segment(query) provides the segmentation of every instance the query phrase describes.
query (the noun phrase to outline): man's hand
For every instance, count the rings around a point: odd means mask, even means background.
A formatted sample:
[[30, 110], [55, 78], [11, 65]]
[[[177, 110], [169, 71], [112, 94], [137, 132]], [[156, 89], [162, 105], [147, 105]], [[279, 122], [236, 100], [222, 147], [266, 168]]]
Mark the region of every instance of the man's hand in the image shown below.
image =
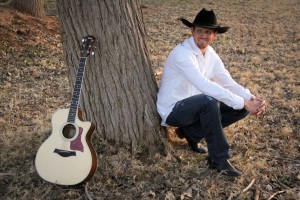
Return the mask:
[[261, 105], [257, 113], [256, 114], [257, 117], [261, 115], [265, 114], [267, 107], [266, 101], [262, 99], [258, 98], [256, 98], [256, 100], [261, 102]]
[[244, 105], [245, 109], [251, 113], [252, 114], [257, 116], [257, 117], [264, 114], [266, 111], [266, 101], [256, 97], [252, 97], [250, 101], [246, 100], [244, 101]]

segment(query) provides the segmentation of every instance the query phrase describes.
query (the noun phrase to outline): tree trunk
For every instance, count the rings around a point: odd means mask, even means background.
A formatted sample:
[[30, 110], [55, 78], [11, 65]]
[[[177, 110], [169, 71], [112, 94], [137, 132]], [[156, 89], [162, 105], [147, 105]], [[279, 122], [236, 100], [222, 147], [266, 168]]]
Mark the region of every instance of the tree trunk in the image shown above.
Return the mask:
[[13, 0], [11, 4], [10, 5], [16, 9], [22, 12], [24, 12], [28, 13], [33, 16], [39, 18], [44, 18], [45, 16], [45, 10], [43, 6], [43, 0]]
[[66, 63], [70, 70], [70, 79], [73, 88], [74, 81], [79, 60], [79, 42], [83, 36], [90, 35], [95, 36], [98, 41], [97, 48], [94, 56], [88, 58], [85, 75], [80, 104], [88, 120], [96, 123], [96, 132], [104, 139], [113, 141], [117, 143], [129, 144], [136, 148], [139, 145], [156, 147], [161, 144], [165, 143], [164, 129], [160, 128], [160, 120], [156, 110], [156, 101], [157, 85], [151, 67], [148, 53], [145, 42], [146, 34], [139, 0], [119, 0], [115, 1], [107, 0], [58, 0], [58, 10], [62, 33], [62, 40]]

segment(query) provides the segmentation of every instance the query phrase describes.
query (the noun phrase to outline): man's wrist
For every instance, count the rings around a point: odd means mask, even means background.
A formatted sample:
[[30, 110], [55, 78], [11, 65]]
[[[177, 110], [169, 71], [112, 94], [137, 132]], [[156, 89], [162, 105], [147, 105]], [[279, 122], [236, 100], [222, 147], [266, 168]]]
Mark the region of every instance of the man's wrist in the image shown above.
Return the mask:
[[249, 106], [249, 101], [248, 100], [244, 100], [244, 107], [247, 111]]

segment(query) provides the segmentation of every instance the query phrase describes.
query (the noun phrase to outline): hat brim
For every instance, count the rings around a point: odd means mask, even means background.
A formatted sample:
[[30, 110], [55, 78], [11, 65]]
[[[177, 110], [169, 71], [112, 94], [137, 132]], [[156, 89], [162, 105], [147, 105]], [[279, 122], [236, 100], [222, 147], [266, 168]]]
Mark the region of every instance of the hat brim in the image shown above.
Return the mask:
[[187, 20], [183, 18], [179, 18], [180, 21], [185, 25], [190, 28], [197, 26], [200, 27], [212, 29], [216, 31], [216, 32], [221, 34], [227, 32], [229, 28], [230, 27], [222, 27], [219, 25], [216, 26], [216, 25], [199, 24], [195, 24], [190, 22]]

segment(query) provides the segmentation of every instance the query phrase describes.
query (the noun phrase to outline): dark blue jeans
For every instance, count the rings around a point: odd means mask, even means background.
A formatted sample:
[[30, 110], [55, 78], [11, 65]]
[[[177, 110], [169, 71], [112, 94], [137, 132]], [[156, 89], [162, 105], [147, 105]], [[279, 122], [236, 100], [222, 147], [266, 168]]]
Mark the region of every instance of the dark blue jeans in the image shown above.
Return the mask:
[[168, 125], [176, 127], [180, 127], [186, 135], [188, 137], [193, 141], [198, 143], [203, 137], [207, 144], [209, 156], [215, 162], [220, 162], [229, 159], [230, 156], [229, 151], [229, 145], [224, 134], [223, 128], [247, 116], [250, 113], [244, 109], [236, 110], [213, 98], [204, 94], [200, 94], [182, 100], [176, 103], [172, 111], [169, 115], [166, 121]]

